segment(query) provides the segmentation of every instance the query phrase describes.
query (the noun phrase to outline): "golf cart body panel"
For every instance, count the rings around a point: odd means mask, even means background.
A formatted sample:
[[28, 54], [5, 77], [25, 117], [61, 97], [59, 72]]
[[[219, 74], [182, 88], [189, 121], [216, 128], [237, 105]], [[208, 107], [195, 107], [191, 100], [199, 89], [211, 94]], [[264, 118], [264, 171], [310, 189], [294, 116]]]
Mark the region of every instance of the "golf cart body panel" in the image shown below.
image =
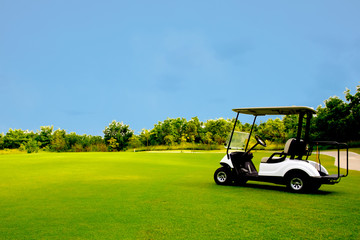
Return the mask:
[[297, 169], [297, 170], [305, 172], [308, 176], [313, 177], [319, 177], [320, 175], [319, 173], [313, 165], [306, 161], [302, 160], [289, 159], [285, 159], [284, 161], [277, 163], [260, 163], [259, 172], [259, 176], [270, 176], [283, 177], [291, 170]]
[[318, 172], [319, 170], [319, 173], [324, 173], [325, 175], [329, 175], [328, 171], [320, 164], [316, 162], [308, 160], [306, 161], [313, 166]]
[[[228, 184], [234, 181], [241, 184], [245, 184], [247, 180], [270, 182], [280, 184], [286, 184], [291, 191], [297, 192], [301, 192], [305, 190], [317, 190], [323, 184], [334, 184], [339, 182], [341, 178], [348, 175], [348, 166], [345, 175], [340, 175], [340, 167], [338, 167], [338, 174], [330, 175], [326, 169], [319, 163], [307, 159], [312, 154], [312, 149], [308, 147], [310, 143], [318, 145], [321, 144], [330, 144], [338, 146], [338, 157], [339, 155], [340, 147], [347, 147], [346, 144], [334, 142], [309, 142], [310, 121], [312, 117], [316, 112], [313, 108], [301, 106], [291, 106], [289, 107], [269, 107], [241, 108], [233, 109], [237, 114], [233, 129], [228, 140], [226, 155], [221, 159], [220, 163], [222, 167], [216, 170], [214, 175], [214, 179], [217, 184]], [[259, 135], [254, 135], [257, 143], [248, 150], [248, 147], [257, 116], [265, 116], [266, 115], [299, 115], [296, 137], [289, 139], [286, 143], [283, 151], [274, 153], [269, 157], [262, 158], [259, 167], [259, 172], [252, 161], [253, 156], [251, 152], [258, 144], [267, 147], [265, 142]], [[235, 130], [238, 119], [240, 113], [253, 115], [254, 119], [253, 124], [249, 133], [237, 132]], [[239, 148], [235, 146], [234, 142], [241, 145]], [[338, 166], [340, 166], [340, 159], [338, 158]], [[245, 151], [232, 151], [242, 149]], [[349, 159], [346, 159], [347, 164]]]
[[222, 166], [227, 166], [231, 168], [235, 168], [234, 167], [230, 159], [226, 154], [221, 160], [220, 163]]

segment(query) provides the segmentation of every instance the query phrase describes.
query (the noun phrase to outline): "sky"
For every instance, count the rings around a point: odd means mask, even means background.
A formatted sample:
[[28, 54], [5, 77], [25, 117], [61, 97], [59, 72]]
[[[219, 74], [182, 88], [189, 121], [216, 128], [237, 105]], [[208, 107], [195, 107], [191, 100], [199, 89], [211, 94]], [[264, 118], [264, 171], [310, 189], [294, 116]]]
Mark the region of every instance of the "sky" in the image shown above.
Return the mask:
[[308, 1], [263, 0], [253, 1], [183, 0], [179, 1], [97, 0], [0, 0], [0, 99], [2, 108], [0, 112], [0, 132], [6, 133], [10, 128], [37, 131], [42, 126], [51, 126], [80, 134], [103, 135], [103, 130], [114, 120], [128, 125], [137, 134], [143, 129], [152, 129], [155, 124], [168, 118], [184, 117], [188, 120], [196, 116], [201, 120], [236, 117], [233, 108], [296, 105], [316, 108], [332, 95], [344, 99], [344, 92], [348, 87], [353, 95], [360, 84], [360, 0], [338, 1], [330, 0]]

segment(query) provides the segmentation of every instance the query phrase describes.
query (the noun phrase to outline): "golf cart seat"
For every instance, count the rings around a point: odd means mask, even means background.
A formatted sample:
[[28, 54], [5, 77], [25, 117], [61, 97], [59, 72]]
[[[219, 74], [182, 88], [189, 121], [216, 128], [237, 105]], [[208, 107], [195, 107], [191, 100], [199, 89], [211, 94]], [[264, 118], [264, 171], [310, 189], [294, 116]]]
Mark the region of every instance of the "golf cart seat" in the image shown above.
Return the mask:
[[303, 140], [302, 139], [298, 142], [295, 138], [290, 138], [292, 139], [287, 140], [283, 152], [277, 152], [273, 153], [270, 157], [266, 157], [262, 158], [261, 162], [264, 163], [276, 163], [284, 161], [287, 156], [290, 156], [290, 159], [294, 159], [294, 158], [296, 154], [300, 160], [305, 153], [305, 144]]

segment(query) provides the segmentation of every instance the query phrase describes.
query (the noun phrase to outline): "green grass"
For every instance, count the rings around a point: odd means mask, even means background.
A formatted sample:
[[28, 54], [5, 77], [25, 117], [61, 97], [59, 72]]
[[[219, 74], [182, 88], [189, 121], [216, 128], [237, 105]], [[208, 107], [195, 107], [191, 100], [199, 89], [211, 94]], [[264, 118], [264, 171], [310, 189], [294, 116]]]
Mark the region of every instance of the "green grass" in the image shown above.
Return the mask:
[[360, 154], [360, 148], [352, 148], [348, 150], [354, 152], [356, 152], [354, 153]]
[[[360, 172], [353, 171], [337, 185], [321, 187], [319, 192], [314, 194], [295, 194], [287, 192], [283, 186], [250, 182], [246, 187], [234, 186], [217, 186], [213, 180], [213, 174], [224, 154], [220, 153], [127, 153], [51, 153], [0, 155], [0, 239], [360, 239]], [[321, 156], [322, 163], [336, 173], [332, 157]], [[270, 154], [266, 152], [255, 152], [255, 161], [257, 166], [261, 157]]]

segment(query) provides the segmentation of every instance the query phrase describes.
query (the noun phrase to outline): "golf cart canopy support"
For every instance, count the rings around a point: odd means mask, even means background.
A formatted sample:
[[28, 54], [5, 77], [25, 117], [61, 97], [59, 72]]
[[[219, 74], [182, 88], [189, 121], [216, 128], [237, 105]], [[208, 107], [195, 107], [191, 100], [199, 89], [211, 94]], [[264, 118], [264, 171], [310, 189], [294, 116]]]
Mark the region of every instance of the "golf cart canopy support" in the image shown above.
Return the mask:
[[[257, 116], [274, 115], [299, 115], [298, 126], [297, 131], [297, 135], [296, 139], [299, 143], [301, 138], [303, 127], [303, 122], [304, 116], [306, 120], [304, 140], [306, 145], [309, 141], [310, 120], [313, 114], [316, 114], [316, 111], [312, 108], [304, 106], [282, 106], [280, 107], [263, 107], [245, 108], [241, 108], [233, 109], [237, 114], [233, 130], [230, 137], [229, 146], [231, 142], [234, 130], [240, 113], [245, 114], [253, 115], [255, 117], [252, 126], [248, 140], [245, 149], [247, 151], [248, 146], [253, 129]], [[229, 147], [227, 148], [227, 155], [229, 151]]]

